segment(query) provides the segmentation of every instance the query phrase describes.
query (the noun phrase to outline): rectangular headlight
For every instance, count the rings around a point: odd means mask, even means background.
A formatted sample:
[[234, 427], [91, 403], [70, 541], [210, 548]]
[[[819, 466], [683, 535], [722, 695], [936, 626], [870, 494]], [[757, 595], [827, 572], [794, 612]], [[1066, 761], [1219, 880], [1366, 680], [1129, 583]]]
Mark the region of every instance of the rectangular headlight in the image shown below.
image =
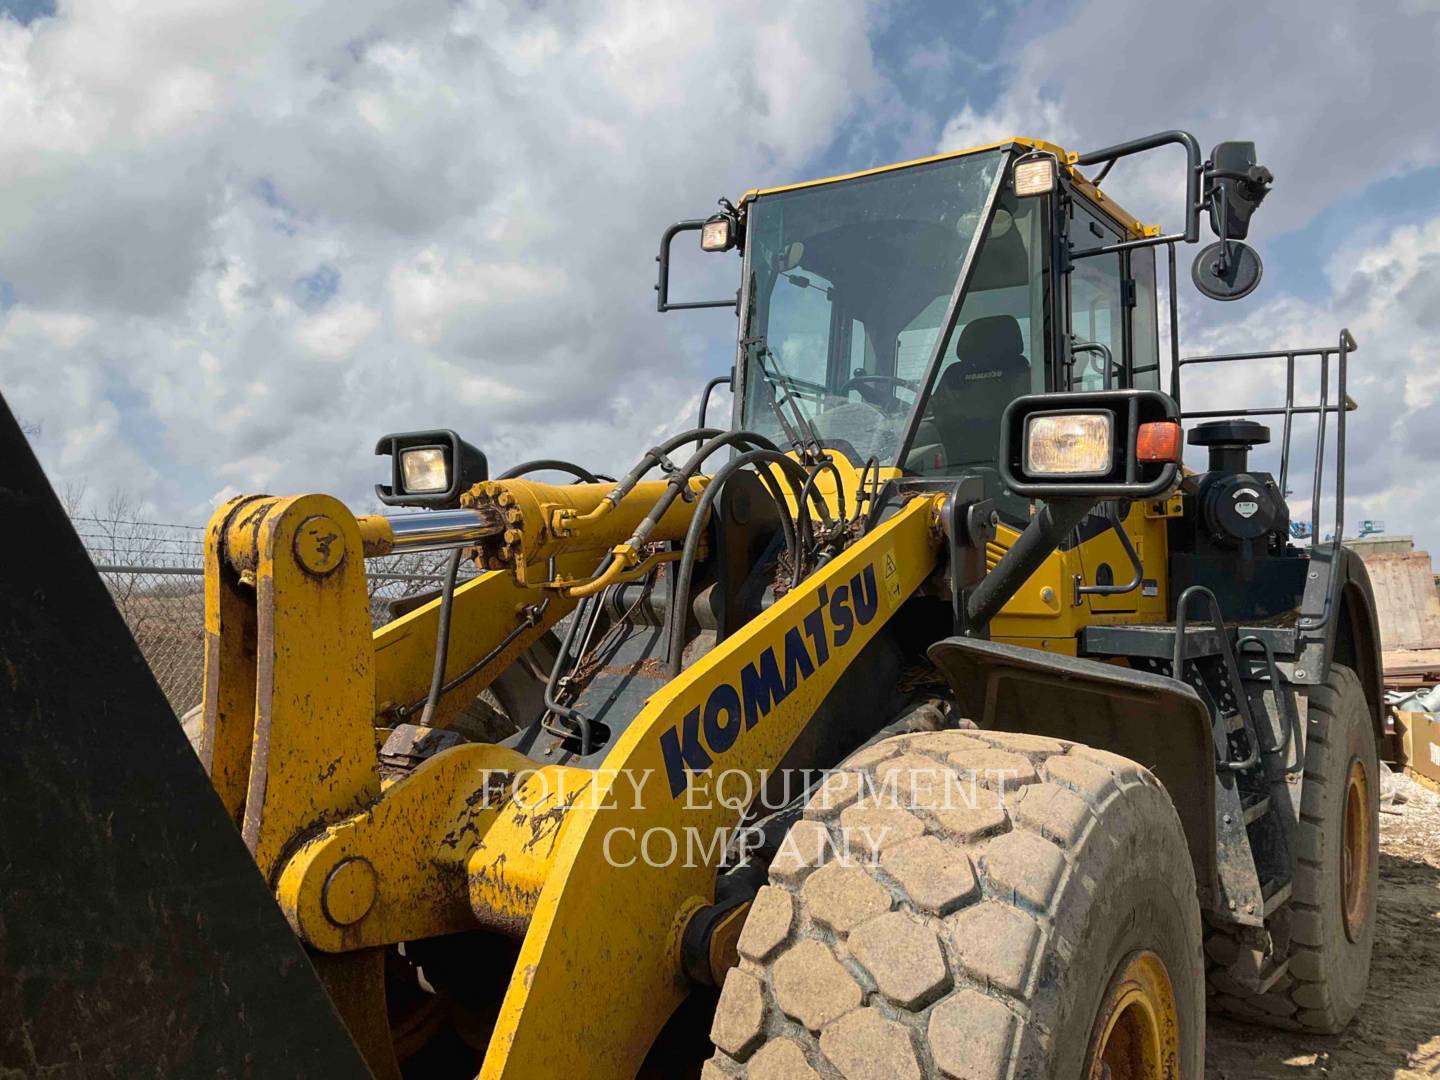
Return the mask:
[[1022, 197], [1043, 195], [1052, 191], [1055, 186], [1055, 159], [1047, 155], [1043, 155], [1018, 161], [1013, 168], [1014, 191], [1016, 195]]
[[447, 491], [450, 486], [449, 468], [444, 447], [418, 447], [402, 450], [400, 456], [401, 472], [406, 494], [427, 494]]
[[1091, 477], [1107, 475], [1113, 467], [1113, 416], [1108, 412], [1086, 412], [1082, 413], [1045, 414], [1031, 415], [1026, 422], [1023, 461], [1025, 474], [1036, 477]]

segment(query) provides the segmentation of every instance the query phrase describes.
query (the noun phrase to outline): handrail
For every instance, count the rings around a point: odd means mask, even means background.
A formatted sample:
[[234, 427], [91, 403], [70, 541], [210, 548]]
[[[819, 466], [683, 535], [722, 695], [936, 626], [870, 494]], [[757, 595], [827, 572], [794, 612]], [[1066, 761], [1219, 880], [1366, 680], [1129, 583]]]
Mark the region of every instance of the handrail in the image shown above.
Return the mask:
[[[1283, 416], [1279, 485], [1283, 497], [1288, 491], [1288, 479], [1292, 447], [1293, 417], [1303, 415], [1316, 415], [1318, 419], [1312, 480], [1311, 518], [1311, 543], [1317, 545], [1321, 542], [1320, 507], [1323, 488], [1328, 415], [1336, 414], [1335, 536], [1338, 544], [1343, 537], [1346, 436], [1346, 415], [1358, 407], [1347, 394], [1348, 356], [1359, 347], [1347, 327], [1343, 328], [1336, 345], [1289, 349], [1183, 357], [1175, 364], [1173, 386], [1178, 401], [1180, 368], [1191, 365], [1281, 359], [1286, 360], [1286, 390], [1284, 406], [1246, 409], [1218, 409], [1181, 412], [1181, 420], [1234, 417]], [[1297, 359], [1314, 357], [1319, 361], [1321, 385], [1319, 403], [1314, 405], [1295, 405], [1295, 376]], [[1337, 384], [1336, 401], [1332, 405], [1329, 394], [1330, 358], [1335, 357]]]
[[1236, 653], [1229, 638], [1218, 599], [1212, 591], [1203, 585], [1193, 585], [1181, 592], [1176, 605], [1175, 643], [1172, 660], [1172, 677], [1183, 683], [1187, 637], [1188, 611], [1191, 601], [1198, 597], [1208, 601], [1211, 616], [1221, 648], [1221, 655], [1250, 746], [1248, 757], [1238, 762], [1229, 760], [1228, 731], [1222, 730], [1222, 716], [1218, 700], [1214, 704], [1212, 723], [1218, 769], [1240, 773], [1252, 767], [1260, 760], [1259, 737], [1241, 681]]

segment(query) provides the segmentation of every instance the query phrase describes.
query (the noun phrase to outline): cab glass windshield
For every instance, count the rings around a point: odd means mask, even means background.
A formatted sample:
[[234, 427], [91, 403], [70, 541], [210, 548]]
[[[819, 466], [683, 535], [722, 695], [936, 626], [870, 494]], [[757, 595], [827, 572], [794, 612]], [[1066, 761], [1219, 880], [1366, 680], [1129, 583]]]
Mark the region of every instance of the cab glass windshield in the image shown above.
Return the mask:
[[[992, 151], [757, 198], [747, 210], [747, 301], [742, 362], [746, 365], [743, 423], [787, 446], [789, 439], [769, 399], [798, 407], [823, 442], [859, 462], [872, 457], [894, 465], [963, 262], [982, 220], [1002, 153]], [[944, 454], [933, 449], [905, 466], [912, 472], [946, 471]], [[1028, 300], [1028, 279], [1022, 268], [1017, 284]], [[936, 434], [917, 431], [915, 450]]]

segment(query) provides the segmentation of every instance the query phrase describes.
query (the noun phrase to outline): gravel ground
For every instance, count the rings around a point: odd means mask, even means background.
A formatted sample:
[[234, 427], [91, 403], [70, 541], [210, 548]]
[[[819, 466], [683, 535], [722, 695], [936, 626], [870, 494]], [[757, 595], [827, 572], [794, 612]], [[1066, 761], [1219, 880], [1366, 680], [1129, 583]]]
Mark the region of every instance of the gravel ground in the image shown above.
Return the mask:
[[1397, 1080], [1440, 1076], [1440, 797], [1406, 776], [1393, 777], [1397, 802], [1382, 807], [1378, 928], [1366, 1004], [1345, 1032], [1333, 1037], [1317, 1037], [1243, 1025], [1219, 1016], [1209, 1018], [1206, 1080], [1257, 1080], [1326, 1077], [1348, 1080]]

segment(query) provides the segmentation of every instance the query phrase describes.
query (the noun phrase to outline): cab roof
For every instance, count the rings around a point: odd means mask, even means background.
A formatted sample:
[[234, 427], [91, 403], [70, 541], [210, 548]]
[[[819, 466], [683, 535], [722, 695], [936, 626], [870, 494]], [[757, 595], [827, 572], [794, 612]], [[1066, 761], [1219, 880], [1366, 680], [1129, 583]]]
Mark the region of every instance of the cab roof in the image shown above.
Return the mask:
[[1078, 156], [1049, 141], [1013, 136], [1001, 140], [964, 149], [829, 177], [746, 191], [740, 202], [741, 206], [757, 198], [807, 188], [819, 186], [995, 150], [1015, 145], [1051, 154], [1060, 162], [1074, 188], [1083, 194], [1127, 232], [1136, 237], [1159, 234], [1158, 226], [1147, 226], [1122, 208], [1082, 175], [1074, 163]]

